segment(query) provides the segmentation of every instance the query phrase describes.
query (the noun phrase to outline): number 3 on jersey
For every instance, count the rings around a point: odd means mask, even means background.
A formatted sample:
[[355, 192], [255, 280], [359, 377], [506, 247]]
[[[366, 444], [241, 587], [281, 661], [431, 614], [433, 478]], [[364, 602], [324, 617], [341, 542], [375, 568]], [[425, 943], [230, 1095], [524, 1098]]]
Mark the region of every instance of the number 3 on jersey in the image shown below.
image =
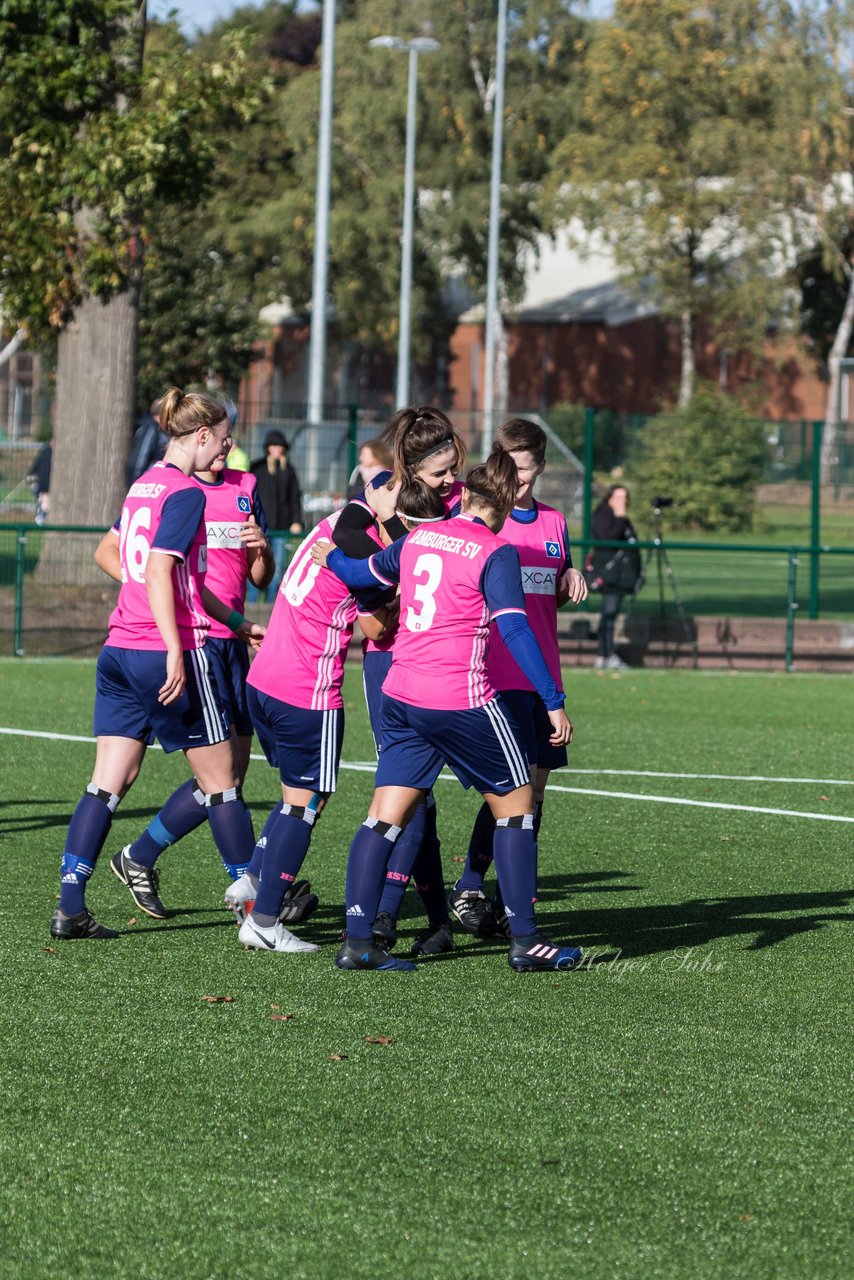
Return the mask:
[[441, 581], [443, 564], [441, 557], [433, 553], [424, 553], [417, 558], [413, 571], [413, 578], [425, 580], [415, 584], [414, 591], [414, 599], [420, 606], [419, 610], [408, 605], [404, 622], [405, 627], [411, 632], [422, 632], [428, 630], [434, 621], [436, 610], [435, 594]]

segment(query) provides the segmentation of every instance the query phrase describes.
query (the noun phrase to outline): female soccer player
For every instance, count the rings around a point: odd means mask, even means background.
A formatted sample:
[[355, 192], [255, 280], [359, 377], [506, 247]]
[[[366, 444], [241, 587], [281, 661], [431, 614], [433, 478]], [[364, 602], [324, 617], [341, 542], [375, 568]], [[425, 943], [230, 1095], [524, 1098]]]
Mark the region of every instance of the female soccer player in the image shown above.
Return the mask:
[[[466, 447], [443, 411], [429, 405], [402, 409], [392, 418], [380, 440], [390, 443], [393, 459], [393, 475], [377, 474], [373, 487], [355, 497], [343, 511], [332, 536], [336, 546], [353, 558], [367, 558], [381, 546], [405, 536], [407, 529], [399, 514], [401, 485], [416, 479], [440, 497], [446, 514], [459, 509], [462, 485], [456, 478], [466, 458]], [[397, 938], [397, 918], [408, 883], [413, 878], [427, 914], [428, 927], [417, 936], [412, 949], [414, 954], [433, 954], [452, 949], [453, 943], [444, 886], [434, 798], [431, 791], [415, 812], [389, 861], [384, 892], [374, 924], [374, 933], [380, 946], [394, 946]], [[383, 683], [391, 666], [397, 626], [391, 626], [380, 641], [365, 640], [363, 669], [365, 693], [376, 749], [380, 753], [380, 709]]]
[[[119, 549], [123, 582], [106, 643], [98, 659], [94, 721], [96, 759], [92, 779], [70, 822], [63, 859], [60, 904], [51, 923], [51, 935], [61, 939], [116, 937], [116, 933], [97, 923], [85, 907], [84, 890], [111, 826], [113, 813], [137, 776], [148, 743], [155, 734], [166, 751], [183, 750], [208, 807], [212, 830], [224, 859], [237, 864], [250, 852], [239, 844], [245, 829], [242, 798], [222, 706], [212, 683], [203, 646], [210, 621], [203, 608], [250, 642], [258, 642], [264, 631], [232, 612], [204, 587], [206, 549], [203, 494], [190, 478], [193, 472], [206, 469], [220, 452], [230, 427], [222, 405], [207, 395], [187, 394], [172, 387], [161, 403], [161, 426], [170, 439], [165, 456], [133, 483], [124, 501], [120, 524]], [[112, 867], [124, 881], [122, 863]]]
[[283, 801], [272, 812], [246, 871], [227, 893], [234, 905], [254, 901], [239, 930], [239, 941], [249, 948], [282, 952], [318, 950], [286, 930], [281, 918], [286, 893], [292, 889], [306, 855], [315, 822], [336, 786], [344, 727], [344, 709], [341, 689], [347, 652], [357, 614], [364, 632], [379, 638], [390, 616], [382, 600], [377, 599], [375, 614], [359, 608], [343, 582], [310, 558], [314, 543], [331, 537], [337, 517], [338, 512], [317, 524], [297, 549], [279, 590], [266, 636], [248, 676], [248, 703], [255, 730], [269, 763], [280, 771]]
[[[562, 688], [557, 632], [557, 609], [570, 599], [577, 604], [588, 595], [583, 575], [572, 566], [566, 520], [560, 512], [534, 499], [534, 484], [545, 469], [547, 437], [538, 424], [519, 418], [504, 423], [497, 432], [494, 441], [508, 451], [517, 468], [518, 486], [512, 511], [501, 529], [501, 538], [515, 546], [519, 553], [527, 616], [557, 687]], [[534, 837], [539, 838], [544, 794], [550, 771], [567, 765], [567, 747], [551, 745], [551, 726], [543, 702], [504, 644], [498, 626], [491, 626], [486, 668], [490, 679], [514, 718], [530, 765], [534, 802]], [[449, 895], [451, 914], [464, 930], [476, 934], [508, 933], [500, 898], [490, 905], [483, 891], [484, 877], [491, 863], [495, 821], [488, 805], [484, 804], [476, 817], [464, 871]]]
[[[206, 587], [235, 614], [243, 614], [247, 580], [263, 590], [272, 578], [276, 566], [266, 535], [266, 520], [256, 493], [255, 476], [225, 466], [231, 452], [231, 434], [224, 439], [221, 451], [206, 470], [191, 476], [205, 495], [205, 524], [207, 551]], [[208, 817], [204, 794], [193, 777], [176, 790], [139, 838], [124, 847], [111, 864], [126, 884], [138, 908], [157, 919], [168, 916], [159, 895], [159, 874], [154, 868], [162, 852], [198, 828]], [[242, 787], [251, 751], [252, 727], [246, 704], [245, 682], [249, 667], [248, 646], [225, 625], [212, 618], [205, 649], [212, 677], [226, 710], [235, 752], [235, 767]], [[102, 540], [94, 557], [102, 569], [121, 582], [118, 523]], [[255, 841], [249, 809], [244, 807], [241, 847], [252, 850]], [[242, 863], [225, 865], [233, 882], [245, 871], [246, 859]], [[233, 421], [227, 403], [221, 407]]]
[[400, 584], [400, 626], [393, 663], [384, 686], [380, 751], [375, 794], [366, 820], [351, 845], [346, 884], [347, 937], [335, 960], [344, 969], [412, 969], [411, 962], [395, 959], [377, 945], [371, 936], [389, 857], [410, 815], [448, 762], [464, 786], [477, 786], [495, 816], [494, 855], [512, 934], [508, 963], [516, 970], [572, 968], [582, 956], [579, 948], [555, 946], [538, 931], [534, 917], [536, 870], [532, 793], [526, 757], [518, 742], [516, 730], [489, 681], [485, 659], [489, 621], [495, 620], [506, 644], [545, 703], [555, 747], [571, 742], [572, 728], [562, 709], [564, 698], [550, 674], [526, 618], [518, 552], [497, 536], [515, 499], [518, 482], [515, 462], [499, 445], [484, 465], [473, 468], [466, 478], [461, 515], [434, 527], [423, 526], [365, 562], [348, 560], [340, 551], [321, 546], [315, 554], [355, 587]]

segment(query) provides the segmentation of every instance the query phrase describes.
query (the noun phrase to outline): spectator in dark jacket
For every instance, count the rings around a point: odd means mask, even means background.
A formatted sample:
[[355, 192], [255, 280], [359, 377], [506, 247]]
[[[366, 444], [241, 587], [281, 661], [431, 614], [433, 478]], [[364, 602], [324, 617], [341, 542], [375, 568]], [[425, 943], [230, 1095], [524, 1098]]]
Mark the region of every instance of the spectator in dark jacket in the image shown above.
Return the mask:
[[[257, 479], [257, 494], [266, 517], [268, 528], [277, 533], [299, 534], [303, 532], [300, 486], [296, 473], [288, 461], [289, 442], [281, 431], [270, 430], [264, 440], [265, 456], [251, 463], [250, 471]], [[272, 537], [271, 544], [276, 560], [276, 572], [265, 597], [268, 601], [274, 599], [283, 573], [287, 555], [288, 541], [286, 537]], [[247, 592], [247, 600], [253, 599], [254, 589], [250, 586]]]
[[39, 525], [45, 524], [48, 517], [50, 506], [49, 494], [52, 464], [52, 442], [43, 445], [35, 460], [28, 478], [31, 483], [33, 494], [36, 500], [35, 522]]
[[[590, 561], [595, 589], [602, 591], [602, 598], [598, 637], [598, 654], [594, 664], [598, 668], [625, 670], [626, 666], [615, 651], [615, 625], [623, 594], [631, 592], [630, 581], [636, 581], [640, 568], [639, 554], [635, 546], [620, 553], [617, 548], [602, 548], [594, 549]], [[613, 484], [591, 515], [591, 535], [597, 541], [636, 543], [637, 538], [628, 516], [629, 491], [624, 484]], [[627, 557], [631, 557], [631, 564], [620, 563]]]
[[126, 465], [126, 483], [128, 487], [154, 463], [163, 458], [169, 438], [161, 429], [159, 413], [161, 401], [159, 397], [153, 401], [148, 412], [141, 416], [133, 437]]

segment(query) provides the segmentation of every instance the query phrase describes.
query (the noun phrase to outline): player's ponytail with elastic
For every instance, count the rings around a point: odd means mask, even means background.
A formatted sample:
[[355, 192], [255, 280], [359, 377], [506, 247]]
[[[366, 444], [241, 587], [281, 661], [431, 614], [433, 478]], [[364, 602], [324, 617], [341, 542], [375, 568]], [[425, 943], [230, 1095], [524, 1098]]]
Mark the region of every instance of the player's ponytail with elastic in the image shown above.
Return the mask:
[[402, 482], [415, 474], [431, 455], [453, 446], [456, 451], [456, 471], [464, 465], [467, 452], [465, 445], [453, 427], [448, 417], [439, 409], [432, 406], [416, 406], [399, 410], [392, 419], [384, 435], [391, 435], [393, 439], [393, 460], [394, 482]]
[[189, 436], [202, 427], [212, 427], [223, 421], [227, 416], [227, 411], [223, 403], [206, 394], [192, 392], [186, 393], [177, 387], [171, 387], [164, 394], [160, 401], [159, 414], [161, 430], [173, 439]]
[[432, 489], [417, 478], [404, 481], [397, 498], [395, 514], [408, 525], [413, 526], [417, 524], [443, 520], [446, 514], [444, 503], [437, 489]]
[[510, 453], [500, 445], [496, 443], [486, 461], [471, 468], [464, 479], [468, 496], [465, 508], [485, 506], [504, 520], [513, 508], [519, 483], [516, 465]]

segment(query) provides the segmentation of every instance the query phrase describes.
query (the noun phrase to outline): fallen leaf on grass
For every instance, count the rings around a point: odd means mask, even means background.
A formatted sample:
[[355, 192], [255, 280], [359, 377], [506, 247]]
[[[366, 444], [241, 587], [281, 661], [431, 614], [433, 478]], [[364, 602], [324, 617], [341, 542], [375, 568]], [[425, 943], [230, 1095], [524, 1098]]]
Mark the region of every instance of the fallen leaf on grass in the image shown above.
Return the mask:
[[279, 1010], [280, 1006], [277, 1004], [271, 1004], [271, 1009], [275, 1011]]
[[346, 1054], [334, 1054], [328, 1056], [330, 1061], [338, 1062], [346, 1060], [347, 1056]]
[[271, 1016], [271, 1020], [276, 1021], [284, 1021], [291, 1020], [294, 1015], [290, 1014], [273, 1013]]
[[136, 917], [132, 917], [127, 921], [127, 925], [130, 926], [135, 925], [138, 921]]
[[456, 855], [452, 857], [452, 861], [459, 863], [464, 863], [466, 860], [464, 856], [458, 856]]
[[50, 954], [56, 954], [56, 947], [43, 947], [43, 951]]
[[210, 1004], [219, 1003], [231, 1003], [235, 1002], [236, 997], [229, 995], [204, 995], [199, 998], [205, 1002]]
[[818, 800], [826, 802], [829, 801], [829, 797], [826, 795], [820, 795]]
[[755, 1215], [743, 1213], [738, 1215], [740, 1221], [751, 1221], [755, 1220]]
[[365, 1037], [365, 1042], [371, 1044], [376, 1044], [385, 1046], [396, 1043], [395, 1038], [386, 1036], [379, 1036], [377, 1037]]

